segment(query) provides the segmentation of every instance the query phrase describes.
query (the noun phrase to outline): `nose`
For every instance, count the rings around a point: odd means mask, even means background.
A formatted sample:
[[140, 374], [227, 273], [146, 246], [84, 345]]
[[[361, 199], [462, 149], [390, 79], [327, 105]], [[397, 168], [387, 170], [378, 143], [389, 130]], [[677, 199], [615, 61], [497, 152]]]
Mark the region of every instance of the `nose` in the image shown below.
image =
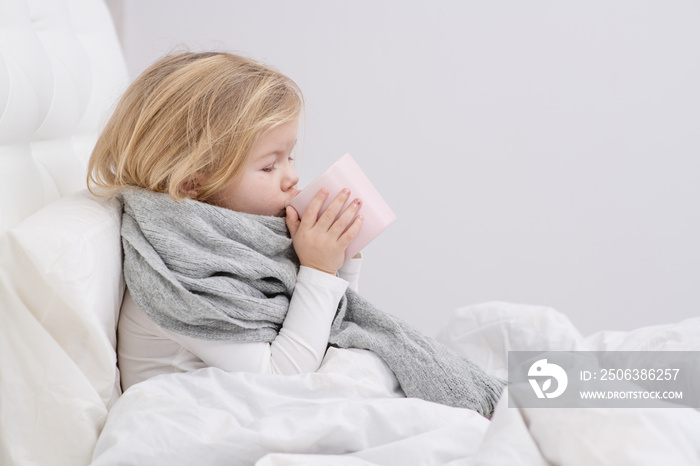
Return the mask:
[[299, 183], [299, 178], [296, 172], [293, 162], [289, 161], [291, 162], [287, 164], [287, 168], [283, 180], [283, 190], [286, 191], [295, 187]]

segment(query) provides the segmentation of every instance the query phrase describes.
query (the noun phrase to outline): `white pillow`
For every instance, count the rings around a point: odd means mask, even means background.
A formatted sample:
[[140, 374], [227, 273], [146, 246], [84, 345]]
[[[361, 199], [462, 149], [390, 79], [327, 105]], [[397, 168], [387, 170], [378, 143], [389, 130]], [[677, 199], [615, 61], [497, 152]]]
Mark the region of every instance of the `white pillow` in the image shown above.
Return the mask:
[[116, 363], [116, 324], [124, 290], [120, 233], [121, 205], [117, 199], [101, 199], [84, 191], [58, 199], [29, 217], [0, 237], [0, 355], [0, 410], [3, 414], [0, 426], [0, 436], [21, 445], [31, 445], [27, 438], [42, 438], [42, 451], [13, 452], [38, 459], [62, 451], [71, 451], [74, 458], [89, 454], [103, 425], [108, 410], [120, 394], [119, 375]]

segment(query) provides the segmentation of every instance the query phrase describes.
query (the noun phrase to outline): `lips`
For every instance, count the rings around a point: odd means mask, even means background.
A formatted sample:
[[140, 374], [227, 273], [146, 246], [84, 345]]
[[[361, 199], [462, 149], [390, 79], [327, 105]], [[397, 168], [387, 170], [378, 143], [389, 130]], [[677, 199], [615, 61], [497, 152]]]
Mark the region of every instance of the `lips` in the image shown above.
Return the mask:
[[293, 193], [288, 199], [285, 203], [283, 207], [281, 216], [285, 216], [286, 214], [286, 209], [290, 204], [293, 199], [301, 192], [301, 190], [295, 189]]
[[285, 205], [285, 208], [292, 200], [293, 199], [302, 191], [297, 189], [295, 189], [293, 193], [289, 198]]

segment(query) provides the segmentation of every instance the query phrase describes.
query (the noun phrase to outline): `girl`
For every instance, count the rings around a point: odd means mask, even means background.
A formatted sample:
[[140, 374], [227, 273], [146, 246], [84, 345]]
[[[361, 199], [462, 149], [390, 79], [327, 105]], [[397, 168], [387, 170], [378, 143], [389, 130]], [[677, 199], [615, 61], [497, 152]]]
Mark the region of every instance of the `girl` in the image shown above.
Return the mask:
[[95, 146], [89, 165], [88, 184], [119, 193], [124, 203], [122, 230], [126, 292], [119, 322], [118, 356], [123, 388], [156, 375], [213, 366], [224, 370], [294, 374], [318, 370], [329, 344], [337, 347], [371, 350], [391, 369], [406, 395], [472, 409], [490, 418], [503, 386], [471, 362], [374, 307], [355, 293], [361, 260], [358, 256], [343, 264], [344, 251], [362, 226], [361, 199], [355, 199], [343, 210], [352, 193], [343, 190], [324, 212], [319, 212], [329, 192], [324, 188], [317, 194], [302, 220], [288, 204], [298, 191], [292, 154], [303, 104], [302, 95], [295, 83], [279, 72], [252, 60], [226, 53], [184, 53], [163, 58], [140, 75], [127, 90]]

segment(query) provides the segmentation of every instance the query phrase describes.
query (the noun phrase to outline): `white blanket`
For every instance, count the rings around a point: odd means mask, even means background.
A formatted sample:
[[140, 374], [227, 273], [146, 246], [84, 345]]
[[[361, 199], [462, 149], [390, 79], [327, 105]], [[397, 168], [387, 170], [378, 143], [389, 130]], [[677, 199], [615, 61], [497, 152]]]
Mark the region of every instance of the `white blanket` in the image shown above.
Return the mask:
[[[390, 372], [379, 359], [364, 351], [330, 349], [321, 369], [317, 373], [294, 376], [228, 373], [212, 368], [185, 374], [160, 376], [132, 387], [113, 406], [94, 453], [94, 465], [121, 464], [254, 464], [262, 466], [295, 465], [355, 465], [590, 464], [700, 464], [700, 412], [689, 408], [645, 409], [510, 409], [504, 396], [491, 422], [473, 412], [402, 397]], [[458, 309], [439, 337], [443, 342], [468, 355], [492, 374], [506, 378], [507, 350], [700, 350], [700, 317], [673, 325], [646, 328], [631, 332], [602, 332], [584, 339], [563, 315], [547, 308], [499, 303], [490, 303]]]

